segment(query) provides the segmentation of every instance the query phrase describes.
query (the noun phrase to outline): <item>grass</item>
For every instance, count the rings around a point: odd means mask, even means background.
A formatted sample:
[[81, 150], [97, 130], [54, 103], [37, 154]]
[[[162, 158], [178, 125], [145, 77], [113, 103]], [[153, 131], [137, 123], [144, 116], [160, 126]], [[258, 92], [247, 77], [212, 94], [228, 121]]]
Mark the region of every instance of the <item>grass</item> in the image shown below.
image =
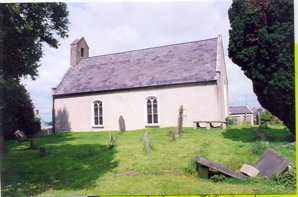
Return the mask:
[[[291, 134], [281, 128], [271, 128], [262, 130], [269, 138], [269, 142], [256, 141], [253, 132], [254, 128], [246, 127], [234, 127], [226, 130], [214, 129], [208, 131], [203, 129], [195, 130], [185, 127], [182, 135], [174, 140], [169, 131], [175, 128], [166, 128], [146, 129], [121, 133], [117, 131], [111, 132], [115, 140], [113, 148], [109, 148], [109, 132], [64, 132], [42, 137], [34, 138], [35, 147], [46, 147], [46, 157], [39, 157], [39, 149], [29, 150], [30, 142], [20, 144], [16, 141], [6, 141], [7, 152], [2, 156], [1, 172], [2, 176], [2, 196], [25, 196], [29, 195], [40, 196], [107, 195], [168, 195], [191, 194], [233, 194], [278, 193], [295, 193], [295, 188], [282, 185], [274, 179], [255, 178], [247, 180], [239, 180], [228, 178], [221, 182], [215, 182], [210, 179], [199, 178], [194, 171], [193, 159], [195, 154], [202, 156], [235, 170], [239, 170], [244, 163], [253, 165], [269, 147], [289, 158], [294, 166], [296, 162], [296, 148], [295, 143], [290, 141]], [[146, 152], [143, 140], [143, 136], [146, 131], [149, 135], [152, 148], [151, 154]]]

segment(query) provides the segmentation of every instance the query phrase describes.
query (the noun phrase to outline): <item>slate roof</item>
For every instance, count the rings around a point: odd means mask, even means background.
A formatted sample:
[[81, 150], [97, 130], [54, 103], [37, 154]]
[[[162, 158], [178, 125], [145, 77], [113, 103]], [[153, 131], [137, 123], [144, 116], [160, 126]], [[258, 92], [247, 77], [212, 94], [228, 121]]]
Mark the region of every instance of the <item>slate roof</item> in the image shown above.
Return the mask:
[[230, 111], [230, 115], [245, 114], [253, 114], [253, 111], [246, 106], [231, 106], [229, 107]]
[[217, 42], [218, 38], [204, 40], [144, 49], [112, 54], [96, 56], [82, 59], [77, 66], [70, 67], [55, 91], [53, 95], [61, 95], [116, 90], [147, 87], [152, 87], [177, 84], [183, 84], [212, 81], [216, 80]]

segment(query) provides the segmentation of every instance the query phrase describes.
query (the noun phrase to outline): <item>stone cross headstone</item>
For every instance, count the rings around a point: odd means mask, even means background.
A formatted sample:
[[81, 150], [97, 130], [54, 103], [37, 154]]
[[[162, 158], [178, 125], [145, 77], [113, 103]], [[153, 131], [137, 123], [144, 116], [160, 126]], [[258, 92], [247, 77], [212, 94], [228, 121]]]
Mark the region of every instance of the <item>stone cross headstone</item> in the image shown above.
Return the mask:
[[287, 168], [290, 163], [290, 160], [282, 155], [270, 149], [268, 149], [268, 151], [258, 160], [254, 166], [254, 167], [260, 171], [259, 174], [259, 175], [264, 177], [268, 177], [268, 178], [274, 175], [278, 176], [282, 174]]
[[125, 126], [125, 121], [122, 115], [119, 117], [118, 123], [119, 121], [119, 128], [120, 132], [125, 132], [126, 131]]
[[183, 114], [182, 116], [183, 112], [183, 107], [181, 104], [178, 111], [179, 113], [178, 119], [177, 130], [176, 134], [179, 135], [182, 133], [183, 121]]
[[145, 147], [147, 152], [151, 152], [151, 146], [148, 133], [145, 133], [144, 136]]

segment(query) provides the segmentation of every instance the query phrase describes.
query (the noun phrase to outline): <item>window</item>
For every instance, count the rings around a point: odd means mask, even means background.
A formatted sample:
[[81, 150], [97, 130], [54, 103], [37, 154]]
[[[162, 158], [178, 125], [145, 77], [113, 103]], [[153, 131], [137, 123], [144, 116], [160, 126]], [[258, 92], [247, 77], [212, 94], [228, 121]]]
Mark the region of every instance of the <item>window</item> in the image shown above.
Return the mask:
[[146, 105], [147, 117], [146, 115], [147, 120], [147, 124], [150, 125], [157, 124], [159, 123], [158, 119], [159, 121], [158, 112], [158, 101], [156, 97], [149, 97], [148, 99], [147, 97]]
[[81, 54], [81, 57], [84, 57], [84, 48], [81, 48], [81, 52], [80, 50]]
[[93, 104], [93, 125], [96, 126], [103, 126], [103, 102], [101, 101], [94, 101]]

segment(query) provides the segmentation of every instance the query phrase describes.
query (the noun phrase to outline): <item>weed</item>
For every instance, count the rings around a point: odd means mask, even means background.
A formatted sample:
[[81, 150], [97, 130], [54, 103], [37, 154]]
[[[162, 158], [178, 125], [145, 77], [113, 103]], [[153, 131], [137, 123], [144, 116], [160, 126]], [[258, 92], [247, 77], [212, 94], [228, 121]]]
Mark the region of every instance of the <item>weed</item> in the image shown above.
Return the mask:
[[197, 154], [203, 157], [206, 157], [208, 153], [208, 147], [210, 146], [210, 142], [208, 140], [204, 140], [199, 146], [197, 149], [198, 150], [194, 153]]
[[197, 171], [197, 163], [195, 159], [194, 161], [193, 157], [191, 160], [190, 158], [187, 168], [185, 168], [185, 173], [188, 174], [192, 175], [196, 173]]
[[293, 189], [296, 189], [296, 168], [291, 169], [293, 170], [287, 171], [283, 174], [279, 176], [274, 176], [273, 179], [278, 185], [283, 185], [285, 187]]
[[269, 143], [267, 140], [266, 142], [262, 141], [257, 141], [252, 145], [251, 152], [251, 153], [259, 156], [263, 154], [264, 154], [264, 153], [269, 147]]
[[221, 182], [226, 180], [227, 178], [227, 177], [221, 174], [215, 174], [215, 175], [211, 177], [211, 181], [212, 180], [215, 182]]
[[176, 141], [176, 135], [175, 131], [170, 130], [167, 135], [167, 136], [171, 137], [171, 141]]

